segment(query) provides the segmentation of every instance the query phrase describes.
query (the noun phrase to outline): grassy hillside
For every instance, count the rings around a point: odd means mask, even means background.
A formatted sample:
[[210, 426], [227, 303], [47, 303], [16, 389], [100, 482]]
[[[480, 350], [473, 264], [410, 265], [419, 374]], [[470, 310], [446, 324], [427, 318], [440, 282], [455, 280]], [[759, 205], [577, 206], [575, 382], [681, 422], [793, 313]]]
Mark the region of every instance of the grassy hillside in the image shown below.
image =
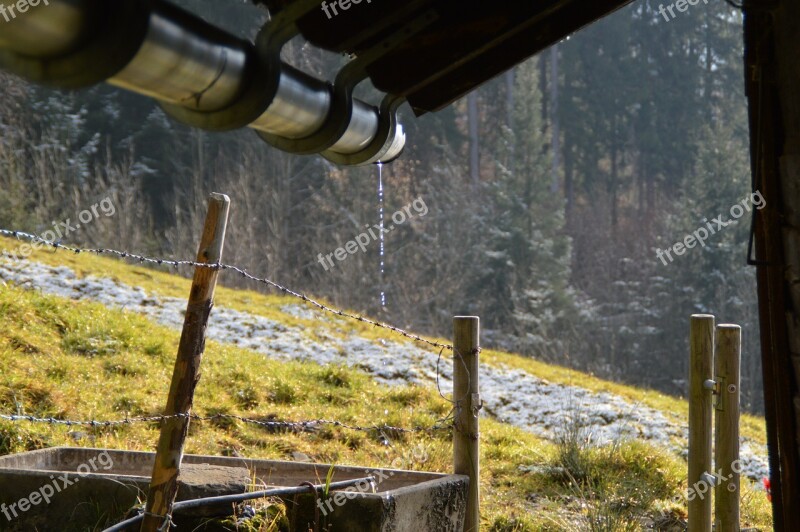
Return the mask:
[[[110, 309], [95, 303], [68, 300], [5, 284], [0, 285], [0, 413], [81, 419], [108, 419], [159, 414], [166, 398], [179, 332], [157, 325], [136, 313]], [[652, 526], [669, 529], [685, 519], [685, 504], [675, 498], [685, 489], [686, 464], [670, 452], [635, 440], [592, 449], [577, 435], [559, 443], [541, 439], [521, 429], [488, 419], [483, 421], [483, 529], [488, 530], [632, 530]], [[380, 387], [363, 371], [341, 366], [320, 366], [313, 363], [277, 362], [255, 352], [209, 341], [195, 403], [198, 415], [225, 413], [266, 420], [332, 419], [355, 425], [433, 426], [451, 407], [433, 388], [416, 386]], [[329, 427], [313, 432], [276, 432], [235, 421], [193, 423], [186, 452], [280, 459], [306, 459], [330, 463], [388, 467], [395, 458], [412, 455], [422, 458], [408, 463], [409, 468], [445, 472], [451, 469], [450, 431], [390, 435], [388, 445], [383, 435]], [[61, 445], [153, 450], [158, 428], [152, 424], [80, 429], [0, 421], [0, 454]], [[609, 392], [661, 410], [676, 423], [685, 423], [687, 404], [681, 400], [613, 383], [513, 355], [484, 350], [483, 361], [521, 369], [549, 380]], [[163, 296], [185, 297], [190, 283], [182, 278], [104, 258], [46, 251], [33, 254], [31, 260], [66, 266], [82, 274], [103, 275]], [[219, 288], [217, 305], [264, 316], [290, 326], [311, 326], [310, 319], [281, 313], [286, 298]], [[747, 526], [771, 527], [766, 497], [745, 482], [743, 518]], [[367, 337], [399, 340], [390, 333], [355, 323], [331, 321], [330, 335], [342, 335], [346, 326]], [[763, 444], [763, 420], [746, 416], [742, 434]], [[0, 239], [0, 249], [17, 245], [13, 241]]]

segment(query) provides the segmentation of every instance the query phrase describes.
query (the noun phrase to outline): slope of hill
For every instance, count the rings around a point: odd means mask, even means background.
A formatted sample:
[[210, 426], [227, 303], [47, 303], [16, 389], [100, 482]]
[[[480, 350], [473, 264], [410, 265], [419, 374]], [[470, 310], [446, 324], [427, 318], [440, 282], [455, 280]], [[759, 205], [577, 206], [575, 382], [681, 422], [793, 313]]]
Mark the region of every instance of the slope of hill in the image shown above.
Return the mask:
[[[483, 427], [483, 463], [484, 523], [486, 530], [529, 530], [618, 529], [600, 526], [603, 522], [630, 528], [679, 526], [685, 515], [685, 463], [683, 459], [687, 405], [675, 398], [612, 383], [522, 357], [487, 350], [482, 353], [481, 383], [486, 409]], [[41, 251], [24, 261], [0, 260], [0, 413], [80, 419], [110, 419], [159, 413], [165, 401], [189, 282], [180, 277], [100, 257]], [[352, 425], [433, 426], [451, 410], [436, 389], [438, 353], [382, 330], [319, 312], [297, 300], [220, 287], [208, 332], [209, 343], [195, 405], [199, 415], [232, 414], [249, 418], [293, 421], [331, 418]], [[271, 432], [233, 419], [193, 424], [187, 452], [383, 466], [410, 453], [423, 458], [406, 467], [448, 472], [451, 460], [450, 431], [387, 434], [325, 426], [312, 431]], [[0, 450], [4, 453], [64, 444], [152, 450], [158, 429], [150, 424], [76, 430], [19, 422], [0, 421]], [[745, 473], [755, 481], [766, 473], [763, 420], [745, 416], [742, 426]], [[743, 516], [748, 525], [770, 527], [769, 509], [763, 492], [745, 482]], [[439, 369], [442, 391], [447, 394], [451, 361], [442, 359]], [[0, 238], [0, 250], [12, 250], [18, 243]]]

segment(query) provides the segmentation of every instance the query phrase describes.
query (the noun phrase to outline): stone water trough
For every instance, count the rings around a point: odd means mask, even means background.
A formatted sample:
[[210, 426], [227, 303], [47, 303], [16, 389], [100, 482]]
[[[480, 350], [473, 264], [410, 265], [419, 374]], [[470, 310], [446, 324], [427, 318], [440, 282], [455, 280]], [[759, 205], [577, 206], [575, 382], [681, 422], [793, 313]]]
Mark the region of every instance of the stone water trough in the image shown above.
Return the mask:
[[[102, 530], [110, 516], [113, 524], [120, 521], [128, 510], [145, 499], [154, 460], [154, 453], [61, 447], [0, 457], [0, 530], [19, 531], [39, 531]], [[374, 490], [332, 496], [328, 506], [311, 493], [283, 498], [292, 532], [314, 530], [362, 532], [462, 532], [469, 479], [465, 476], [385, 469], [379, 471], [358, 467], [335, 466], [333, 482], [372, 476], [376, 479]], [[201, 498], [275, 488], [296, 487], [305, 482], [323, 485], [331, 465], [195, 455], [186, 455], [182, 464], [178, 500]], [[193, 510], [191, 515], [175, 515], [173, 520], [180, 530], [226, 530], [202, 526], [209, 516], [231, 514], [231, 505]]]

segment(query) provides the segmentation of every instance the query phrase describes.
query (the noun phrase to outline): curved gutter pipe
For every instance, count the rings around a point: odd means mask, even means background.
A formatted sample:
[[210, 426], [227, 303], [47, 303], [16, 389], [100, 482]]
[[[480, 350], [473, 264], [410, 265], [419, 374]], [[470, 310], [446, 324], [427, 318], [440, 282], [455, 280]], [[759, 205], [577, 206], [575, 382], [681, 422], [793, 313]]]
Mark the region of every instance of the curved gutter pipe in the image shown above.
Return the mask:
[[[250, 127], [275, 146], [294, 153], [320, 153], [337, 164], [356, 165], [390, 161], [398, 157], [405, 146], [405, 133], [396, 120], [397, 103], [404, 100], [387, 96], [380, 109], [352, 97], [352, 90], [365, 76], [356, 76], [330, 84], [306, 74], [279, 60], [282, 46], [297, 33], [291, 16], [301, 12], [282, 12], [265, 26], [254, 44], [237, 38], [162, 0], [27, 0], [26, 12], [18, 12], [12, 0], [0, 0], [0, 5], [14, 14], [7, 23], [0, 11], [0, 67], [34, 82], [61, 88], [80, 88], [103, 82], [157, 99], [169, 115], [194, 127], [218, 131]], [[300, 1], [297, 10], [316, 5], [316, 1]]]

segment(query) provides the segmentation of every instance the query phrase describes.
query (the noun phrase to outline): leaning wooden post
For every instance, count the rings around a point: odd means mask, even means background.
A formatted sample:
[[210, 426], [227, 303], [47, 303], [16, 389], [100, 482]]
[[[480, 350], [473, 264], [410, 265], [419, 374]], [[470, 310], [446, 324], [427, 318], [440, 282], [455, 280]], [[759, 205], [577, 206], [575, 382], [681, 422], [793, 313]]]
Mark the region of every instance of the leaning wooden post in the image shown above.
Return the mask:
[[470, 480], [464, 532], [478, 532], [480, 524], [479, 491], [479, 414], [482, 404], [479, 392], [479, 317], [454, 317], [454, 376], [453, 399], [456, 403], [454, 433], [454, 473], [468, 476]]
[[[697, 496], [688, 500], [688, 528], [690, 532], [710, 532], [712, 520], [711, 484], [709, 480], [709, 474], [712, 470], [712, 406], [715, 317], [711, 315], [698, 314], [691, 317], [690, 328], [689, 408], [689, 428], [688, 487], [698, 492]], [[700, 486], [706, 490], [700, 494]]]
[[[205, 333], [211, 309], [219, 270], [206, 267], [196, 267], [166, 407], [164, 412], [165, 416], [191, 413], [194, 391], [200, 376], [200, 365], [205, 346]], [[162, 425], [146, 507], [145, 517], [140, 528], [141, 532], [153, 532], [170, 528], [164, 526], [169, 518], [177, 492], [177, 479], [189, 426], [189, 416], [168, 419]], [[221, 262], [230, 203], [228, 196], [214, 193], [210, 195], [207, 215], [197, 258], [198, 263], [213, 264]]]
[[716, 379], [718, 386], [718, 397], [715, 418], [715, 467], [719, 476], [715, 490], [715, 527], [717, 531], [738, 532], [740, 524], [739, 519], [740, 484], [739, 441], [741, 330], [738, 325], [718, 325], [717, 330]]

